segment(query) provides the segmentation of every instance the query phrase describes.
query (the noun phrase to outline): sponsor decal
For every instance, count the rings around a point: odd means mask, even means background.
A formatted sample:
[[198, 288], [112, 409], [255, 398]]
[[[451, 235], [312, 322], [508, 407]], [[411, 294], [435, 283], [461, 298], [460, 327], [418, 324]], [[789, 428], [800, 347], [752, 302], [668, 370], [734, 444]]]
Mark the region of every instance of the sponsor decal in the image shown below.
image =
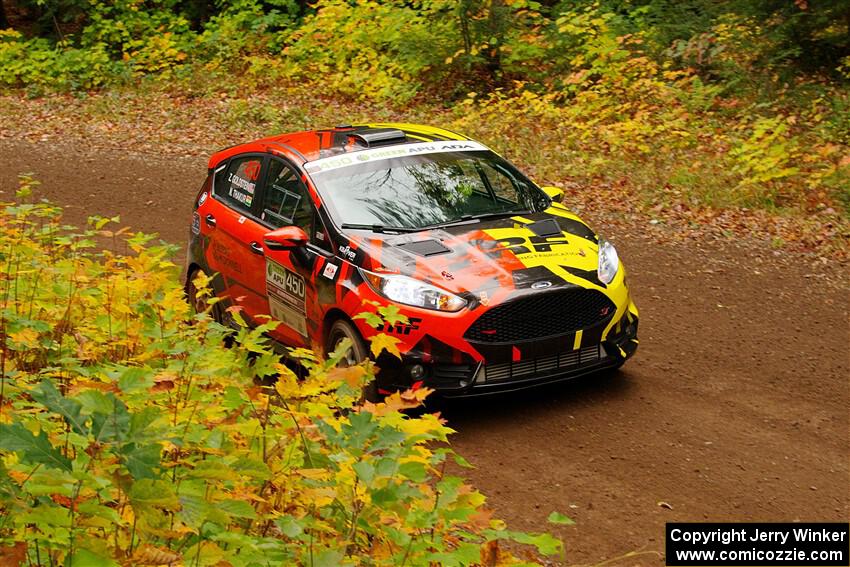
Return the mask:
[[517, 256], [521, 256], [523, 261], [556, 256], [586, 256], [584, 249], [572, 250], [570, 240], [564, 236], [551, 236], [547, 237], [533, 236], [527, 238], [523, 236], [511, 236], [497, 239], [500, 250], [508, 250]]
[[551, 281], [547, 281], [546, 280], [542, 281], [539, 281], [534, 283], [530, 286], [531, 288], [537, 290], [542, 289], [546, 289], [552, 286], [552, 285]]
[[231, 249], [223, 245], [216, 240], [212, 240], [210, 244], [210, 251], [217, 266], [228, 269], [235, 273], [241, 274], [243, 270], [241, 264], [231, 256]]
[[269, 304], [269, 312], [272, 318], [291, 328], [303, 336], [307, 337], [306, 312], [306, 285], [304, 277], [271, 260], [267, 260], [266, 267], [266, 286]]
[[387, 323], [382, 323], [375, 328], [380, 332], [384, 332], [389, 334], [408, 335], [413, 331], [420, 329], [421, 318], [409, 317], [407, 323], [402, 323], [400, 322], [395, 324]]
[[198, 205], [199, 207], [203, 205], [206, 201], [208, 197], [208, 192], [204, 191], [200, 196], [198, 200]]
[[444, 269], [441, 273], [442, 277], [447, 280], [454, 280], [454, 278], [453, 274], [445, 270]]
[[240, 216], [237, 221], [240, 224], [244, 224], [245, 220], [246, 222], [246, 217], [241, 215]]
[[486, 291], [482, 291], [479, 295], [479, 300], [481, 304], [481, 305], [486, 306], [485, 307], [489, 305], [490, 301], [489, 295]]
[[356, 251], [348, 245], [344, 246], [340, 245], [338, 249], [341, 255], [350, 261], [354, 261], [356, 257]]
[[201, 221], [199, 213], [193, 212], [192, 222], [191, 226], [191, 230], [192, 234], [197, 235], [200, 233]]
[[252, 205], [256, 186], [255, 182], [259, 175], [262, 163], [261, 160], [252, 160], [239, 166], [237, 172], [232, 171], [228, 173], [226, 181], [228, 185], [228, 196], [237, 202], [249, 207]]
[[244, 172], [248, 179], [252, 181], [256, 181], [260, 171], [261, 163], [260, 161], [250, 161], [245, 167]]
[[228, 191], [228, 195], [235, 200], [247, 206], [252, 206], [254, 192], [256, 184], [245, 179], [231, 172], [228, 176], [228, 182], [230, 186]]
[[333, 280], [338, 270], [338, 266], [331, 263], [327, 263], [323, 271], [323, 276], [331, 280]]
[[411, 144], [405, 144], [359, 151], [348, 154], [324, 158], [309, 162], [304, 165], [305, 170], [310, 173], [319, 173], [363, 163], [422, 154], [439, 153], [463, 151], [483, 151], [489, 148], [477, 142], [469, 141], [445, 141], [443, 142], [427, 142]]

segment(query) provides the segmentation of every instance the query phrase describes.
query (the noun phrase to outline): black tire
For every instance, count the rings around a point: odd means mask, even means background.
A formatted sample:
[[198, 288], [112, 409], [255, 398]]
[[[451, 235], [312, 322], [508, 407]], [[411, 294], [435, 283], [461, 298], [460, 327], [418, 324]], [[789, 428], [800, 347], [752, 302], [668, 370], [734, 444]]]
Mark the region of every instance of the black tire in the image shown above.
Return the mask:
[[[339, 319], [334, 322], [329, 329], [326, 350], [327, 354], [333, 352], [342, 340], [346, 338], [350, 339], [351, 346], [344, 357], [340, 362], [340, 366], [348, 366], [357, 364], [368, 358], [368, 349], [365, 342], [353, 325], [344, 319]], [[363, 388], [363, 398], [368, 401], [376, 402], [380, 399], [375, 381], [373, 380]]]

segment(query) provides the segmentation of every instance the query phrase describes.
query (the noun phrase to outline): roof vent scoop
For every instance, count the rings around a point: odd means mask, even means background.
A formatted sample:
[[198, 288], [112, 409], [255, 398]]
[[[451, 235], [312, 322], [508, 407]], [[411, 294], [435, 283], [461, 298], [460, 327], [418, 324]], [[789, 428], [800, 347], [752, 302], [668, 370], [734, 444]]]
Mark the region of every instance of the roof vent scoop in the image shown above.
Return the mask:
[[389, 128], [374, 128], [372, 129], [364, 130], [350, 133], [350, 137], [355, 139], [359, 143], [369, 148], [384, 145], [404, 142], [406, 138], [405, 133], [401, 130]]

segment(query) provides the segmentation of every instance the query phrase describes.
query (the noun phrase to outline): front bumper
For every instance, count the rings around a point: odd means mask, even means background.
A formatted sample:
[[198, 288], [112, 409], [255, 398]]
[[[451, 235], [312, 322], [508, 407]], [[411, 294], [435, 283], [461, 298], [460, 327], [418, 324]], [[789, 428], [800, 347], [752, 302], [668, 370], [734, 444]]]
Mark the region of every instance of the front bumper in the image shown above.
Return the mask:
[[[564, 381], [603, 370], [617, 368], [635, 353], [638, 345], [637, 335], [638, 319], [632, 316], [630, 321], [625, 320], [601, 342], [576, 348], [560, 350], [548, 348], [554, 341], [548, 339], [547, 344], [521, 344], [521, 350], [534, 353], [517, 359], [492, 362], [484, 360], [479, 362], [424, 358], [415, 353], [405, 355], [402, 360], [386, 358], [377, 362], [381, 370], [378, 376], [378, 389], [385, 392], [409, 388], [421, 380], [422, 385], [433, 389], [444, 397], [469, 397], [514, 391]], [[411, 370], [418, 366], [424, 369], [424, 376], [417, 378], [411, 377]]]

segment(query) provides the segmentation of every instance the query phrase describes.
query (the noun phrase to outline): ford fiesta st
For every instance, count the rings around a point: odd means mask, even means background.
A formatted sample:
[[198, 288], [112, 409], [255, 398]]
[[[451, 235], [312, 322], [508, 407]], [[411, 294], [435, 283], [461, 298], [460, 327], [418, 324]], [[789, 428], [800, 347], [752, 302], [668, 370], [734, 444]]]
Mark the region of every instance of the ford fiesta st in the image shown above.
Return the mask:
[[[351, 125], [271, 137], [222, 150], [210, 158], [208, 176], [195, 201], [188, 256], [187, 295], [202, 309], [205, 303], [192, 284], [199, 271], [211, 276], [214, 293], [240, 308], [248, 321], [265, 321], [268, 315], [281, 323], [271, 334], [281, 345], [332, 350], [346, 337], [353, 343], [346, 359], [352, 362], [368, 356], [367, 342], [379, 332], [398, 337], [402, 360], [384, 353], [379, 359], [378, 392], [385, 392], [423, 384], [449, 396], [475, 395], [548, 383], [622, 365], [637, 349], [638, 311], [630, 297], [625, 270], [614, 247], [560, 203], [563, 193], [555, 187], [538, 187], [509, 162], [479, 142], [443, 129], [407, 124]], [[395, 305], [408, 322], [374, 325], [354, 316], [377, 305]], [[214, 312], [219, 318], [226, 312], [218, 304]]]

